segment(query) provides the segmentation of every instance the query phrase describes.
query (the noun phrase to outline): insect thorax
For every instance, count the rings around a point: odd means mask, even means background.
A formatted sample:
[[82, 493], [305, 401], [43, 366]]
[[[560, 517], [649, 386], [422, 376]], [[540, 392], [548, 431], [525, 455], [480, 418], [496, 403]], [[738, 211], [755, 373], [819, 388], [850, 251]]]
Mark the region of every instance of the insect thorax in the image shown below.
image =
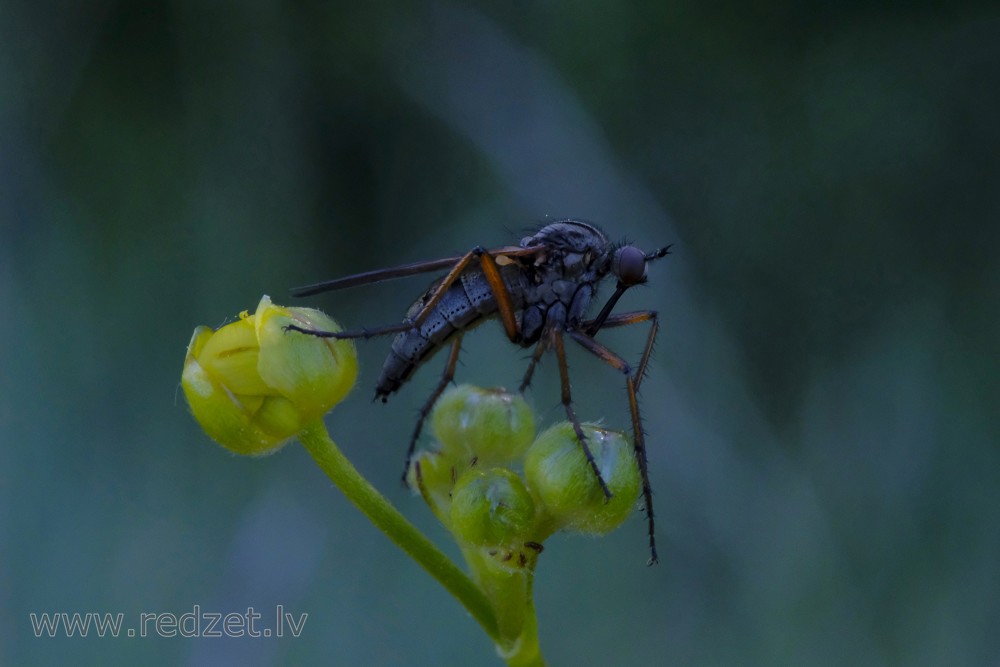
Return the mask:
[[610, 245], [602, 232], [589, 224], [575, 221], [560, 221], [544, 227], [536, 234], [521, 241], [522, 247], [544, 246], [545, 250], [524, 267], [528, 277], [521, 320], [522, 344], [526, 346], [537, 341], [547, 325], [559, 325], [565, 328], [572, 328], [585, 318], [587, 309], [600, 282], [610, 271]]

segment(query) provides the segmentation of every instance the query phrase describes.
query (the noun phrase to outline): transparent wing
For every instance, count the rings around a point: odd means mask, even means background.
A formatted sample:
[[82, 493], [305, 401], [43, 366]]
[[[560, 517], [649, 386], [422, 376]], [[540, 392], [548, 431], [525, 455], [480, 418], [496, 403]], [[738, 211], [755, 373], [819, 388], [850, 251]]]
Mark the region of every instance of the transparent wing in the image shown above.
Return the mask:
[[[454, 267], [465, 255], [411, 263], [388, 268], [378, 269], [331, 280], [293, 288], [290, 291], [292, 296], [299, 297], [311, 296], [319, 293], [375, 283]], [[502, 265], [512, 260], [505, 262], [503, 258], [513, 258], [534, 255], [541, 251], [543, 247], [522, 248], [518, 246], [504, 246], [484, 251], [496, 258], [498, 264]]]

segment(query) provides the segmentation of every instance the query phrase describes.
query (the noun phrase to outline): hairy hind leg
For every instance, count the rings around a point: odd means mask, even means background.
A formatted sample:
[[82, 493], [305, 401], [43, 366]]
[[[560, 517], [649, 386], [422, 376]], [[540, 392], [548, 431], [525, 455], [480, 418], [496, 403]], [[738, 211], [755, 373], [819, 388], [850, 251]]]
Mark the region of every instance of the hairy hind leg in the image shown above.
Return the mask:
[[645, 372], [657, 330], [657, 314], [651, 310], [638, 313], [630, 313], [610, 326], [625, 325], [645, 321], [653, 321], [640, 364], [634, 373], [628, 363], [621, 357], [588, 335], [580, 331], [569, 331], [570, 336], [583, 347], [606, 363], [622, 372], [626, 378], [626, 388], [633, 431], [633, 445], [642, 480], [642, 490], [647, 517], [650, 557], [648, 564], [657, 564], [658, 558], [655, 541], [654, 516], [651, 485], [649, 481], [647, 455], [645, 440], [637, 398], [638, 387]]

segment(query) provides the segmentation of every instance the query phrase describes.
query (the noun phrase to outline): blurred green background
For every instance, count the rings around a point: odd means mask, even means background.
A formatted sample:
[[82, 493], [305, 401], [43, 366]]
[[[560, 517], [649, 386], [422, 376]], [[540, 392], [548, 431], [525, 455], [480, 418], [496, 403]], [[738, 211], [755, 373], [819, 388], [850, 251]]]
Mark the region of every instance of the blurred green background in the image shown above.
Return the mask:
[[[604, 540], [555, 536], [540, 561], [536, 585], [542, 648], [553, 665], [1000, 665], [1000, 315], [1000, 123], [1000, 11], [993, 3], [679, 2], [346, 3], [188, 2], [0, 3], [0, 638], [0, 664], [230, 664], [499, 665], [486, 638], [458, 605], [352, 509], [296, 445], [262, 461], [236, 458], [210, 442], [190, 417], [178, 386], [185, 345], [196, 324], [219, 325], [267, 294], [286, 304], [289, 286], [515, 240], [547, 216], [590, 219], [648, 249], [674, 242], [675, 254], [652, 267], [650, 285], [623, 298], [621, 309], [659, 309], [663, 327], [643, 397], [662, 563], [649, 569], [641, 513]], [[368, 400], [389, 341], [360, 343], [361, 375], [356, 392], [326, 419], [333, 436], [367, 476], [441, 545], [449, 542], [426, 508], [397, 484], [407, 436], [444, 359], [435, 359], [386, 406]], [[31, 612], [124, 612], [129, 625], [143, 612], [272, 610], [276, 604], [310, 616], [300, 639], [34, 638]], [[418, 278], [309, 299], [349, 326], [393, 323], [428, 281]], [[492, 323], [467, 337], [459, 381], [516, 386], [525, 356]], [[570, 359], [580, 415], [626, 429], [629, 419], [619, 376], [577, 350]], [[544, 424], [563, 419], [551, 360], [529, 396]], [[632, 360], [641, 352], [643, 332], [613, 331], [604, 339]]]

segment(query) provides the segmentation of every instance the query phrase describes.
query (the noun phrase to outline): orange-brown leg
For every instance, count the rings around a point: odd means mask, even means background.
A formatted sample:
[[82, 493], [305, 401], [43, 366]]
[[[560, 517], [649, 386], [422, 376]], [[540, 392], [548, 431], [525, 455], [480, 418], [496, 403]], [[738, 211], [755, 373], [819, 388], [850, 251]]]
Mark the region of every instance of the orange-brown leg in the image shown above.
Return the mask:
[[[637, 392], [646, 373], [647, 366], [653, 350], [656, 336], [659, 328], [657, 311], [647, 310], [623, 313], [606, 318], [599, 329], [601, 329], [632, 325], [647, 321], [651, 322], [651, 325], [640, 362], [634, 377]], [[593, 321], [580, 324], [580, 330], [587, 332]], [[589, 335], [593, 337], [594, 333]]]
[[[481, 247], [476, 247], [461, 257], [440, 281], [416, 316], [399, 324], [335, 332], [306, 329], [295, 325], [288, 325], [284, 329], [324, 338], [343, 339], [364, 339], [408, 331], [419, 326], [429, 316], [451, 286], [455, 283], [474, 261], [478, 261], [485, 277], [497, 301], [498, 311], [507, 337], [513, 342], [518, 342], [520, 335], [513, 307], [513, 301], [503, 280], [496, 259], [493, 254]], [[514, 249], [503, 253], [505, 257], [536, 253], [537, 249]]]

